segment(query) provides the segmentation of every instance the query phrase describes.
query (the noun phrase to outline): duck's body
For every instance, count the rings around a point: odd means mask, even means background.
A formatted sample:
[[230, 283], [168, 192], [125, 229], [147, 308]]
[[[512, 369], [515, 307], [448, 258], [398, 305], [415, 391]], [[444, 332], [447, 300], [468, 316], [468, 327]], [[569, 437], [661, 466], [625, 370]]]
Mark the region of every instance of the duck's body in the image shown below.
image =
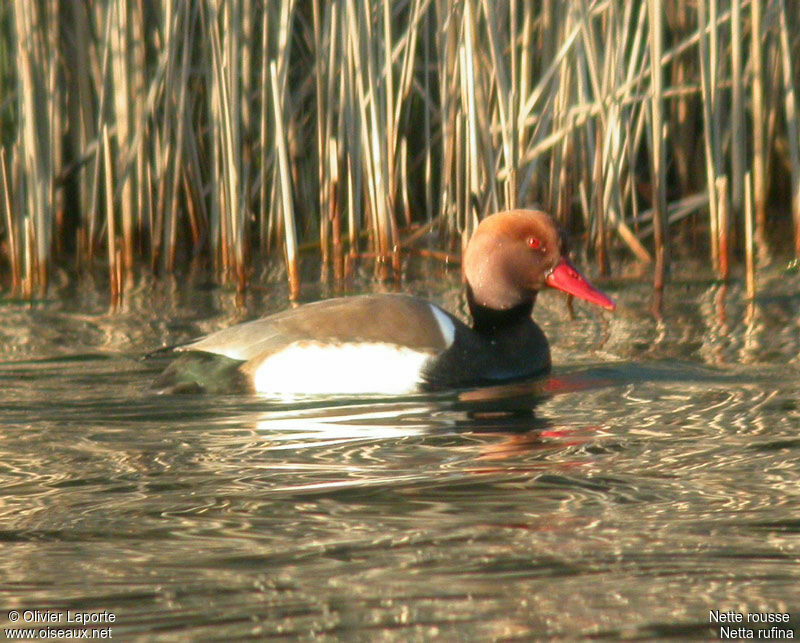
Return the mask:
[[[545, 335], [527, 314], [501, 332], [479, 333], [439, 307], [416, 297], [396, 294], [378, 294], [325, 300], [224, 329], [176, 349], [181, 352], [219, 355], [234, 361], [241, 375], [240, 387], [264, 394], [378, 393], [401, 394], [417, 391], [471, 386], [542, 374], [550, 369], [550, 355]], [[160, 388], [174, 387], [191, 356], [169, 368], [162, 378]]]
[[465, 273], [468, 283], [467, 294], [474, 325], [470, 327], [436, 305], [410, 295], [366, 295], [317, 302], [225, 329], [175, 349], [185, 354], [167, 369], [155, 386], [162, 390], [198, 390], [216, 388], [205, 383], [208, 377], [223, 374], [237, 388], [268, 395], [385, 393], [390, 394], [491, 384], [548, 373], [550, 366], [550, 352], [546, 337], [530, 317], [538, 288], [548, 284], [612, 309], [612, 301], [588, 284], [562, 255], [560, 238], [548, 215], [534, 211], [513, 211], [486, 218], [475, 233], [465, 256]]

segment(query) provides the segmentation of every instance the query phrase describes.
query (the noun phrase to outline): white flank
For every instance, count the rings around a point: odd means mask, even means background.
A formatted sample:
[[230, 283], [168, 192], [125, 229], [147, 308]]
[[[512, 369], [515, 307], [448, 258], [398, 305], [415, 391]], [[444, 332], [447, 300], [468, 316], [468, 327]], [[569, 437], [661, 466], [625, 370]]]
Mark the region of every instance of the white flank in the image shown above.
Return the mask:
[[268, 395], [371, 394], [401, 394], [415, 392], [419, 383], [421, 369], [432, 354], [385, 343], [359, 343], [332, 345], [307, 341], [298, 341], [263, 361], [254, 372], [254, 387], [256, 392]]
[[452, 320], [446, 313], [436, 306], [429, 304], [432, 312], [439, 326], [440, 331], [445, 341], [447, 347], [449, 347], [453, 344], [455, 337], [455, 326]]

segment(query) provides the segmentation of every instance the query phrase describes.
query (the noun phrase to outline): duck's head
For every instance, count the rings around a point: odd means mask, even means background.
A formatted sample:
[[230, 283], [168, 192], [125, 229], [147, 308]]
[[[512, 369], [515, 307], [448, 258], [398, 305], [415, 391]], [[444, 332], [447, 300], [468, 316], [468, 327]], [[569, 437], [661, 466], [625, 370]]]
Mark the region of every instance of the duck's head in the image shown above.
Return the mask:
[[504, 311], [526, 305], [532, 305], [539, 290], [546, 286], [555, 288], [613, 311], [616, 306], [612, 299], [592, 285], [575, 267], [568, 258], [564, 240], [551, 216], [543, 211], [533, 210], [511, 210], [491, 215], [480, 222], [467, 247], [464, 259], [464, 272], [469, 286], [471, 307], [477, 305], [493, 311]]

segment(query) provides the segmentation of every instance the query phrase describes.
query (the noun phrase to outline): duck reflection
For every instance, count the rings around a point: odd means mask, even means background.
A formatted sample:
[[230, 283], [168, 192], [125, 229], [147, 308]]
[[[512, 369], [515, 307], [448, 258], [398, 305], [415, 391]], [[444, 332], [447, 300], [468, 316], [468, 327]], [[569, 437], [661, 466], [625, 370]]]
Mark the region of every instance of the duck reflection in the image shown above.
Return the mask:
[[[316, 461], [320, 459], [319, 450], [329, 450], [324, 459], [363, 464], [366, 451], [372, 452], [371, 466], [381, 457], [390, 468], [392, 456], [405, 461], [409, 454], [400, 452], [399, 447], [404, 441], [412, 446], [428, 446], [431, 451], [440, 445], [457, 448], [461, 465], [472, 473], [491, 472], [486, 467], [476, 468], [469, 463], [517, 459], [521, 461], [538, 451], [552, 451], [581, 444], [593, 438], [594, 430], [560, 425], [539, 408], [555, 395], [561, 395], [609, 385], [614, 381], [605, 375], [586, 371], [572, 373], [456, 392], [391, 399], [372, 398], [341, 400], [322, 406], [310, 399], [306, 404], [278, 404], [254, 417], [253, 425], [258, 434], [269, 439], [263, 447], [271, 451], [283, 451], [295, 458], [308, 451], [317, 451]], [[521, 468], [537, 469], [542, 466], [529, 462]]]

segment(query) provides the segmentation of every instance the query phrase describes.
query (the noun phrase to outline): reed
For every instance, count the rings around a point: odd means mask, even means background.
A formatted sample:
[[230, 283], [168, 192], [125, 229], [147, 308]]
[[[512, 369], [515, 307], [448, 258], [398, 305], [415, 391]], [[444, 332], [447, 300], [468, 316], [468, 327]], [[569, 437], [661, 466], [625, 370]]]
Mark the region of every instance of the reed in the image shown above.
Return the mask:
[[7, 256], [11, 272], [11, 293], [13, 297], [18, 294], [21, 285], [20, 252], [16, 231], [17, 225], [12, 215], [11, 195], [5, 149], [0, 149], [0, 178], [2, 181], [2, 201], [4, 212], [4, 218], [6, 226]]
[[742, 71], [743, 27], [742, 23], [741, 2], [735, 0], [731, 5], [730, 36], [731, 48], [731, 121], [730, 125], [731, 133], [731, 201], [733, 210], [737, 215], [743, 212], [745, 160], [746, 139], [744, 125], [744, 97]]
[[102, 134], [102, 141], [106, 211], [106, 219], [108, 227], [108, 243], [107, 243], [111, 308], [115, 309], [119, 306], [121, 294], [120, 271], [118, 264], [116, 225], [116, 215], [114, 209], [113, 188], [114, 184], [113, 171], [113, 164], [107, 127], [103, 127]]
[[725, 280], [729, 277], [730, 261], [730, 247], [729, 243], [730, 239], [729, 192], [729, 182], [726, 174], [717, 178], [716, 185], [716, 192], [718, 200], [718, 240], [717, 244], [718, 250], [718, 259], [717, 274], [720, 280]]
[[283, 110], [280, 92], [278, 85], [276, 66], [273, 60], [270, 64], [270, 73], [275, 120], [275, 126], [278, 151], [278, 167], [282, 209], [283, 209], [285, 252], [291, 299], [296, 299], [299, 293], [299, 275], [297, 259], [297, 247], [294, 210], [292, 196], [292, 187], [290, 177], [289, 163], [286, 145]]
[[661, 63], [663, 51], [663, 29], [662, 18], [663, 8], [658, 0], [648, 0], [648, 16], [650, 27], [651, 89], [651, 103], [652, 169], [654, 237], [656, 259], [655, 263], [654, 286], [655, 290], [662, 290], [665, 282], [669, 259], [668, 254], [668, 230], [666, 220], [666, 159], [663, 144], [664, 135], [663, 108], [663, 83]]
[[[718, 120], [716, 89], [716, 70], [712, 62], [715, 58], [711, 52], [715, 47], [711, 46], [709, 41], [716, 42], [706, 36], [707, 19], [706, 21], [707, 10], [705, 2], [698, 2], [697, 6], [701, 91], [701, 99], [703, 114], [703, 126], [704, 156], [707, 188], [709, 196], [709, 231], [712, 267], [717, 271], [719, 266], [718, 233], [719, 222], [716, 183], [721, 157], [721, 151], [717, 134], [719, 128], [714, 125]], [[716, 23], [712, 22], [710, 33], [716, 33]], [[715, 4], [716, 0], [710, 0], [711, 4]]]
[[790, 44], [787, 9], [784, 0], [779, 0], [778, 4], [779, 16], [780, 46], [780, 53], [782, 65], [784, 97], [784, 110], [786, 125], [786, 131], [791, 167], [791, 208], [794, 225], [794, 245], [796, 257], [800, 258], [800, 129], [798, 125], [797, 104], [795, 84], [796, 79], [792, 65], [793, 57]]
[[[8, 290], [28, 296], [45, 291], [53, 264], [72, 261], [83, 270], [106, 267], [112, 301], [117, 303], [140, 271], [173, 272], [198, 259], [219, 281], [243, 290], [280, 247], [292, 296], [299, 292], [299, 252], [317, 247], [323, 273], [340, 282], [359, 260], [384, 279], [400, 272], [402, 252], [418, 252], [420, 244], [438, 243], [445, 252], [426, 250], [428, 256], [448, 256], [453, 244], [467, 239], [479, 219], [493, 210], [542, 204], [573, 232], [573, 248], [593, 257], [601, 272], [612, 272], [626, 259], [652, 264], [657, 289], [667, 282], [671, 240], [684, 227], [710, 248], [711, 267], [723, 278], [738, 252], [757, 248], [760, 260], [770, 255], [769, 233], [787, 216], [794, 230], [794, 251], [800, 256], [800, 131], [797, 120], [797, 15], [784, 0], [681, 1], [672, 4], [590, 0], [539, 3], [426, 0], [157, 0], [142, 2], [4, 2], [0, 14], [0, 97], [0, 222], [0, 268]], [[749, 239], [748, 199], [752, 200], [753, 243]], [[769, 187], [791, 184], [790, 195]], [[688, 216], [705, 208], [709, 216]]]
[[746, 287], [747, 298], [750, 300], [754, 299], [756, 290], [755, 271], [754, 228], [754, 216], [753, 212], [754, 208], [753, 200], [752, 177], [750, 172], [745, 175], [744, 196], [745, 218], [745, 265]]
[[754, 242], [758, 247], [759, 253], [764, 259], [768, 256], [766, 224], [767, 220], [767, 184], [766, 161], [767, 151], [765, 133], [765, 120], [766, 116], [763, 44], [764, 39], [762, 21], [763, 8], [761, 0], [751, 0], [751, 19], [750, 58], [752, 65], [752, 83], [751, 87], [752, 101], [752, 181], [754, 217]]

